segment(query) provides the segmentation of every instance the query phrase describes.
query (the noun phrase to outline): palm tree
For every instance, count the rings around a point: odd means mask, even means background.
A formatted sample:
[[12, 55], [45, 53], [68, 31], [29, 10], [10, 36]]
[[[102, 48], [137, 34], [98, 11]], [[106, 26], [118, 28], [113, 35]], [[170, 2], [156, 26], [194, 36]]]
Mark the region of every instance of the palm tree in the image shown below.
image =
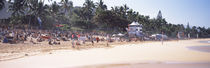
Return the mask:
[[0, 10], [3, 9], [3, 8], [5, 4], [5, 0], [0, 0]]
[[30, 27], [31, 23], [32, 19], [34, 23], [34, 20], [37, 20], [38, 17], [42, 19], [43, 21], [43, 18], [47, 15], [49, 15], [49, 11], [48, 8], [50, 8], [46, 5], [44, 5], [44, 0], [26, 0], [26, 6], [25, 4], [26, 9], [25, 13], [26, 11], [26, 13], [29, 17], [26, 18], [30, 21], [28, 22]]
[[113, 12], [118, 16], [122, 16], [121, 9], [123, 8], [119, 9], [121, 8], [117, 6], [113, 7], [111, 7], [111, 11]]
[[12, 15], [11, 18], [10, 23], [12, 26], [15, 25], [21, 26], [21, 22], [22, 24], [24, 20], [23, 20], [25, 15], [27, 14], [25, 12], [26, 8], [27, 0], [11, 0], [7, 1], [10, 2], [8, 3], [12, 5], [9, 5], [9, 9], [8, 9], [11, 13], [12, 11]]
[[127, 19], [131, 22], [135, 21], [136, 23], [138, 20], [139, 13], [135, 11], [132, 10], [134, 9], [131, 9], [127, 11]]
[[94, 5], [93, 1], [89, 0], [86, 0], [84, 4], [82, 5], [84, 6], [83, 11], [85, 12], [83, 12], [85, 16], [86, 19], [89, 20], [92, 18], [95, 8], [95, 3]]
[[127, 10], [130, 8], [125, 4], [124, 3], [123, 8], [125, 13], [127, 13]]
[[95, 4], [97, 4], [96, 13], [96, 15], [101, 14], [99, 13], [103, 13], [102, 12], [107, 10], [107, 7], [102, 0], [101, 0]]
[[112, 9], [111, 10], [117, 14], [119, 16], [126, 19], [127, 17], [127, 13], [129, 9], [127, 5], [126, 4], [122, 6], [119, 6], [111, 7]]
[[48, 9], [46, 9], [50, 16], [52, 16], [57, 22], [57, 18], [56, 20], [57, 16], [61, 15], [60, 14], [59, 12], [60, 8], [61, 7], [57, 4], [58, 3], [54, 1], [51, 5], [45, 7]]
[[85, 0], [85, 4], [84, 2], [83, 7], [84, 5], [82, 15], [84, 16], [82, 16], [85, 21], [85, 23], [87, 24], [87, 28], [88, 30], [91, 24], [92, 26], [91, 19], [93, 18], [95, 11], [95, 3], [94, 5], [93, 1], [89, 0]]
[[129, 8], [125, 3], [124, 5], [120, 7], [121, 13], [123, 18], [127, 18], [127, 12], [129, 9]]
[[26, 0], [10, 0], [9, 3], [13, 5], [10, 5], [9, 7], [9, 11], [12, 11], [12, 15], [15, 16], [20, 16], [26, 14], [24, 13], [25, 9]]
[[30, 13], [32, 15], [37, 16], [35, 17], [39, 16], [44, 15], [47, 13], [46, 9], [47, 9], [44, 4], [44, 1], [32, 0], [28, 0], [27, 3], [27, 7], [30, 7], [27, 9], [30, 9], [28, 13]]
[[67, 11], [70, 11], [71, 12], [72, 7], [73, 9], [73, 2], [68, 0], [61, 0], [61, 3], [64, 10], [64, 14], [66, 15]]
[[107, 7], [102, 0], [100, 0], [97, 4], [98, 8], [104, 10], [108, 9], [107, 8]]

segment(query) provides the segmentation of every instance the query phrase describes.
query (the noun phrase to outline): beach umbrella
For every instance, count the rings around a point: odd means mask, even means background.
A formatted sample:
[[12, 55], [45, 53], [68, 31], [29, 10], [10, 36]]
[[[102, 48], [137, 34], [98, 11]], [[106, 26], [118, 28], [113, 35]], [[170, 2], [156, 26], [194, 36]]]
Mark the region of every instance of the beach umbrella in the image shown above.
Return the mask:
[[120, 33], [119, 32], [118, 36], [124, 36], [124, 34]]
[[117, 35], [115, 34], [111, 35], [115, 37]]

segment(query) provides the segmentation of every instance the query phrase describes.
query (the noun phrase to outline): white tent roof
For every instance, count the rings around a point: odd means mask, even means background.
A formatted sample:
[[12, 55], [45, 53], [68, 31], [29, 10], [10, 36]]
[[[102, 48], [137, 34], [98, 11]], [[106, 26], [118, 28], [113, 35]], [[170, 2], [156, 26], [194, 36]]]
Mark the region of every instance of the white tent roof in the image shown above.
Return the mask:
[[120, 33], [116, 35], [120, 36], [124, 36], [124, 34]]
[[133, 22], [129, 25], [141, 25], [137, 22]]

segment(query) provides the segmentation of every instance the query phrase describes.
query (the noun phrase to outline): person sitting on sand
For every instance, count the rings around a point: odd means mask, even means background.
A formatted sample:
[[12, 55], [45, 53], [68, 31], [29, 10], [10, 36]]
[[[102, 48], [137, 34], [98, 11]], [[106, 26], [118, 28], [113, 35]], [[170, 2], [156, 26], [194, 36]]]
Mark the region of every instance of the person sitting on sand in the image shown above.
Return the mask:
[[4, 36], [3, 43], [8, 43], [8, 39], [5, 37]]
[[67, 37], [66, 36], [62, 36], [61, 39], [64, 41], [68, 41]]
[[39, 42], [42, 42], [44, 40], [40, 38], [37, 38], [38, 43]]
[[30, 42], [34, 44], [38, 44], [34, 42], [33, 38], [31, 38]]
[[104, 41], [106, 39], [102, 38], [101, 37], [100, 41]]
[[19, 42], [24, 43], [24, 36], [21, 35], [19, 40], [17, 41], [21, 41]]
[[58, 45], [56, 44], [60, 45], [60, 42], [56, 42], [56, 40], [53, 40], [53, 44]]
[[53, 39], [49, 39], [48, 45], [49, 43], [49, 45], [53, 45], [52, 40]]

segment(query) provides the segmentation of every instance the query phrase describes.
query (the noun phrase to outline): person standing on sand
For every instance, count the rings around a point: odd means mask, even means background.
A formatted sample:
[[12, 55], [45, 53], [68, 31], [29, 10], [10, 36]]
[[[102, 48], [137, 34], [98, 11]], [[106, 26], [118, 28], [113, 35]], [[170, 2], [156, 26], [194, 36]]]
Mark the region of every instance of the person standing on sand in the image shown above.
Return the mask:
[[92, 44], [93, 47], [94, 45], [94, 39], [91, 35], [90, 40]]
[[79, 45], [80, 45], [80, 39], [81, 41], [80, 37], [80, 34], [77, 34], [77, 40], [76, 44]]
[[72, 34], [72, 47], [75, 48], [74, 41], [74, 34]]
[[99, 37], [96, 37], [97, 44], [99, 41]]
[[181, 38], [179, 32], [177, 34], [177, 39], [179, 40]]
[[188, 33], [188, 39], [190, 39], [190, 33]]
[[163, 31], [161, 37], [162, 35], [161, 43], [162, 41], [162, 46], [163, 44], [163, 39], [164, 41], [163, 34], [164, 34]]
[[106, 42], [107, 48], [109, 46], [110, 38], [108, 34], [106, 40], [107, 40], [107, 44]]
[[79, 41], [80, 39], [80, 34], [77, 34], [77, 37]]
[[196, 35], [198, 39], [199, 37], [198, 33], [197, 35]]

